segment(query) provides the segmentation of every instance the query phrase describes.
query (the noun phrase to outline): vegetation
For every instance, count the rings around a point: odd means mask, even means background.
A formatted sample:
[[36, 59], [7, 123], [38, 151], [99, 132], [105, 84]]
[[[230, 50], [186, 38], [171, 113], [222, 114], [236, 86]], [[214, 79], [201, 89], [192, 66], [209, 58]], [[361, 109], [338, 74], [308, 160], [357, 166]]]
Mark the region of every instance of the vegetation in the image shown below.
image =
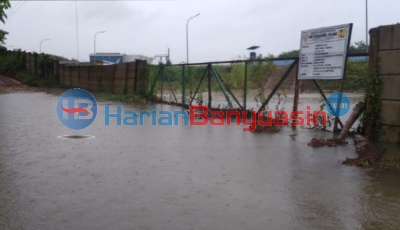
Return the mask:
[[93, 93], [97, 101], [116, 101], [126, 103], [134, 103], [145, 104], [146, 102], [146, 100], [142, 97], [138, 95], [132, 95], [120, 94], [102, 93]]
[[381, 135], [382, 130], [381, 109], [381, 101], [380, 97], [383, 87], [384, 83], [384, 79], [379, 75], [380, 65], [380, 59], [378, 59], [375, 67], [375, 71], [369, 74], [369, 76], [366, 80], [367, 84], [365, 99], [367, 103], [366, 109], [362, 116], [361, 123], [365, 125], [362, 129], [366, 128], [370, 128], [372, 130], [361, 130], [364, 132], [373, 140], [377, 140]]
[[8, 35], [8, 32], [5, 31], [0, 29], [0, 47], [1, 49], [5, 49], [4, 45], [5, 45], [6, 36]]
[[11, 5], [9, 1], [10, 0], [1, 0], [0, 3], [0, 19], [4, 24], [5, 22], [6, 17], [7, 19], [7, 15], [5, 14], [5, 10], [9, 9], [10, 7], [11, 9]]
[[294, 50], [286, 52], [282, 52], [282, 53], [278, 55], [278, 58], [286, 58], [299, 57], [300, 50], [298, 49], [299, 50]]
[[[351, 45], [350, 44], [348, 53], [351, 54], [362, 53], [366, 53], [367, 51], [367, 46], [365, 42], [363, 41], [359, 41], [352, 44]], [[296, 50], [294, 50], [280, 53], [278, 56], [278, 58], [286, 58], [299, 57], [300, 50], [298, 49]]]
[[55, 86], [58, 82], [49, 81], [48, 77], [51, 71], [54, 71], [53, 61], [57, 60], [57, 56], [48, 55], [44, 54], [33, 54], [36, 60], [36, 69], [35, 73], [31, 73], [26, 71], [25, 60], [25, 53], [20, 50], [16, 50], [9, 52], [4, 48], [0, 50], [0, 74], [19, 80], [22, 83], [31, 86], [42, 86], [51, 87]]
[[349, 53], [351, 54], [358, 53], [364, 53], [368, 52], [367, 50], [367, 46], [365, 42], [363, 41], [358, 41], [360, 42], [355, 42], [355, 43], [350, 45], [349, 49]]
[[[5, 20], [7, 17], [6, 13], [5, 15], [5, 10], [9, 9], [11, 6], [10, 2], [7, 0], [1, 0], [0, 3], [0, 19], [5, 25]], [[0, 29], [0, 49], [5, 49], [4, 46], [6, 38], [6, 35], [9, 33], [5, 31]]]
[[[227, 86], [231, 89], [243, 89], [245, 76], [245, 63], [233, 63], [229, 64], [213, 65], [217, 73], [225, 84]], [[198, 86], [203, 77], [202, 85], [201, 83], [199, 90], [206, 90], [208, 86], [208, 72], [205, 72], [207, 66], [186, 66], [185, 70], [186, 82], [186, 88], [192, 95]], [[266, 58], [260, 59], [248, 64], [247, 74], [248, 76], [248, 84], [249, 88], [256, 89], [259, 87], [261, 77], [265, 78], [269, 71], [270, 66], [274, 64]], [[166, 72], [174, 89], [180, 89], [182, 84], [182, 66], [165, 66]], [[157, 78], [161, 81], [161, 76], [162, 78], [164, 87], [168, 87], [168, 82], [166, 74], [160, 74], [155, 69], [160, 68], [157, 66], [152, 66], [148, 68], [153, 70], [149, 72], [151, 80]], [[211, 70], [212, 85], [212, 89], [216, 90], [220, 89], [218, 82], [214, 80], [215, 78], [214, 74]]]

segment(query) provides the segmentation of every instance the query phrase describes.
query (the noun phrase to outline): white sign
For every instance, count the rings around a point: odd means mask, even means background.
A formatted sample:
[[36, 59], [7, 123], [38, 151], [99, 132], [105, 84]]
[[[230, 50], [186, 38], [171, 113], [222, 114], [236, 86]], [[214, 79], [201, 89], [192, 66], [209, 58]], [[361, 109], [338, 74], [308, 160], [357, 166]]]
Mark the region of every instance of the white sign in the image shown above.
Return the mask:
[[347, 50], [352, 24], [345, 24], [347, 25], [342, 25], [302, 31], [298, 77], [299, 80], [312, 79], [342, 79], [346, 58]]

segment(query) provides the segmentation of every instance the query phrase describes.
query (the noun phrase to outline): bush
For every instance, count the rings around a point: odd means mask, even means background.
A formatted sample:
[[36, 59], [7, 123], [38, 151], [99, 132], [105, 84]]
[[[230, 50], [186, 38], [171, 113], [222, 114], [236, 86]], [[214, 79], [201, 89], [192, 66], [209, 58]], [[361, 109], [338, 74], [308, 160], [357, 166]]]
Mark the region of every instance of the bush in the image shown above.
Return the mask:
[[5, 75], [9, 77], [14, 77], [17, 75], [18, 71], [24, 69], [24, 58], [25, 58], [22, 52], [18, 51], [17, 51], [11, 54], [13, 55], [8, 55], [3, 51], [2, 50], [2, 55], [0, 55], [0, 74]]
[[50, 87], [52, 86], [50, 82], [35, 75], [27, 71], [22, 71], [18, 72], [15, 78], [21, 82], [21, 83], [29, 86], [38, 87]]

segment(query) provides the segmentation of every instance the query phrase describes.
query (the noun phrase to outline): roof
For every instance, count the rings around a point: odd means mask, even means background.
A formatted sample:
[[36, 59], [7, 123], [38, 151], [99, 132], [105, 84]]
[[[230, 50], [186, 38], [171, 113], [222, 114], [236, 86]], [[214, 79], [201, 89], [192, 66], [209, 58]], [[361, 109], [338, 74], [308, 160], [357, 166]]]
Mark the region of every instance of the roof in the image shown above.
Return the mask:
[[259, 48], [261, 46], [252, 46], [247, 49], [249, 50], [254, 50]]
[[75, 60], [71, 60], [65, 61], [66, 60], [61, 61], [60, 59], [59, 64], [79, 64], [80, 62]]
[[92, 53], [92, 54], [89, 55], [92, 56], [125, 56], [125, 54], [119, 53], [95, 53], [97, 54]]

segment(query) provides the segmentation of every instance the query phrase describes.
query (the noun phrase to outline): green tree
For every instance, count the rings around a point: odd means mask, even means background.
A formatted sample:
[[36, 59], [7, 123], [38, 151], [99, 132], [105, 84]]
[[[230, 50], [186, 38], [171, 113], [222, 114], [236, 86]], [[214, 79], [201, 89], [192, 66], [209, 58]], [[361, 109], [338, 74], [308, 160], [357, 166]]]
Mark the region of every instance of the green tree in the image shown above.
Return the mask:
[[[5, 15], [5, 10], [9, 9], [11, 6], [9, 0], [0, 0], [0, 19], [5, 25], [5, 20], [7, 17], [6, 13]], [[3, 45], [5, 44], [6, 36], [9, 33], [5, 31], [0, 29], [0, 45], [3, 49], [4, 47]]]
[[355, 44], [350, 45], [348, 53], [363, 53], [367, 52], [367, 46], [365, 42], [364, 41], [361, 41], [357, 42], [353, 43]]
[[5, 44], [6, 36], [6, 35], [9, 33], [5, 31], [0, 29], [0, 46], [3, 46]]
[[7, 17], [6, 13], [5, 15], [5, 10], [9, 9], [10, 7], [11, 9], [11, 5], [9, 1], [10, 0], [0, 0], [0, 19], [3, 23], [4, 24], [5, 24], [5, 20]]
[[281, 54], [280, 53], [278, 57], [281, 58], [286, 58], [299, 57], [299, 52], [301, 51], [297, 50], [291, 50], [293, 51], [283, 52]]
[[[352, 44], [350, 45], [348, 53], [363, 53], [367, 52], [366, 50], [367, 46], [365, 42], [363, 41], [359, 41]], [[280, 58], [286, 58], [299, 57], [299, 54], [300, 50], [293, 50], [291, 51], [283, 52], [277, 56]]]

